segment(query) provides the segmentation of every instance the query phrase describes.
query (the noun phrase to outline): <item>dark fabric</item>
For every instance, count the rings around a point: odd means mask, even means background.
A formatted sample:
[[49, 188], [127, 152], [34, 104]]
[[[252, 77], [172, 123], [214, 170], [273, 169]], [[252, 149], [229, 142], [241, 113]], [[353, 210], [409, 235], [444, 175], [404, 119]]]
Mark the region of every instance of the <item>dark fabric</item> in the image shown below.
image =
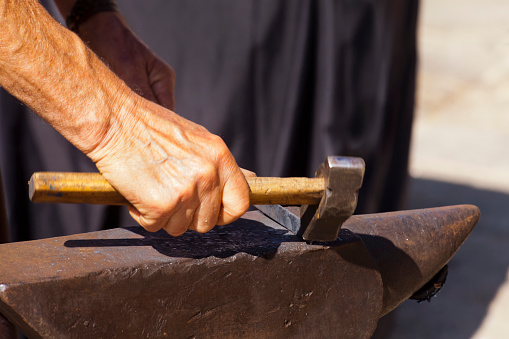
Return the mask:
[[7, 218], [7, 214], [5, 206], [5, 200], [3, 192], [3, 184], [1, 172], [0, 173], [0, 244], [5, 243], [9, 241], [8, 230]]
[[[357, 212], [361, 213], [399, 209], [404, 197], [415, 90], [417, 1], [394, 0], [162, 0], [156, 1], [118, 0], [117, 4], [135, 32], [158, 54], [172, 66], [176, 73], [176, 112], [222, 136], [241, 166], [254, 171], [261, 176], [311, 176], [327, 155], [355, 155], [365, 158], [367, 169]], [[98, 229], [105, 226], [106, 215], [110, 215], [109, 226], [133, 224], [123, 209], [120, 220], [103, 207], [77, 206], [31, 205], [26, 198], [26, 183], [32, 171], [51, 170], [90, 170], [95, 167], [63, 139], [19, 104], [2, 95], [1, 100], [0, 155], [6, 183], [9, 216], [16, 240]]]
[[[366, 159], [367, 169], [358, 211], [365, 212], [394, 210], [401, 207], [407, 173], [408, 151], [413, 113], [416, 58], [416, 30], [418, 1], [322, 0], [254, 0], [250, 1], [208, 0], [152, 1], [148, 3], [133, 0], [119, 2], [119, 6], [136, 32], [160, 55], [171, 64], [176, 72], [176, 112], [222, 136], [230, 147], [240, 166], [253, 170], [259, 175], [290, 176], [312, 175], [327, 155], [356, 155]], [[153, 12], [160, 8], [162, 20], [142, 22], [139, 13]]]

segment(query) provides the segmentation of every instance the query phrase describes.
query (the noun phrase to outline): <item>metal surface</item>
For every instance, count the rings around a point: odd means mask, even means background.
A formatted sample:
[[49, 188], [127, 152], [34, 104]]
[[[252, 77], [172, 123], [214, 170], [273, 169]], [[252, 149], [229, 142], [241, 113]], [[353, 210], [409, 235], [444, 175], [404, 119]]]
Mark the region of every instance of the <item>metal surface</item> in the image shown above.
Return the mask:
[[374, 331], [378, 318], [398, 305], [421, 287], [447, 263], [472, 230], [479, 217], [479, 211], [470, 205], [454, 207], [350, 217], [335, 242], [307, 244], [258, 212], [251, 212], [233, 224], [216, 228], [205, 235], [189, 232], [176, 239], [162, 232], [149, 233], [138, 227], [120, 229], [0, 246], [0, 311], [32, 338], [117, 337], [127, 338], [156, 337], [188, 338], [193, 337], [304, 337], [369, 338]]
[[[360, 236], [378, 267], [384, 282], [384, 302], [382, 315], [391, 311], [417, 291], [416, 286], [422, 287], [424, 282], [428, 282], [443, 268], [464, 242], [480, 218], [480, 213], [477, 207], [470, 205], [455, 206], [413, 211], [366, 215], [361, 217], [353, 216], [345, 227]], [[358, 222], [358, 218], [362, 218], [362, 223]]]
[[287, 229], [294, 234], [298, 234], [301, 227], [301, 221], [299, 217], [295, 214], [290, 212], [285, 208], [279, 205], [255, 205], [256, 208], [268, 217]]
[[331, 241], [337, 238], [340, 229], [342, 225], [354, 212], [357, 204], [358, 192], [362, 185], [365, 166], [364, 162], [361, 158], [349, 157], [342, 157], [330, 156], [326, 160], [319, 168], [315, 177], [323, 177], [325, 182], [325, 191], [319, 205], [303, 205], [301, 211], [301, 228], [299, 234], [306, 240]]

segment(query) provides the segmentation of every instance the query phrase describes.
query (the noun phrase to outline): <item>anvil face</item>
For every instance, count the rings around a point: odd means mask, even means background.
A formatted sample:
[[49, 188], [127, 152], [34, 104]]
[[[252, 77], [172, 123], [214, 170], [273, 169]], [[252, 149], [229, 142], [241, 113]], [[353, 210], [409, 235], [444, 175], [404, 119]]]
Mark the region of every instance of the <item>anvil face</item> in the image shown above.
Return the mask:
[[[446, 263], [469, 234], [478, 218], [478, 211], [474, 207], [461, 207], [352, 217], [345, 225], [338, 239], [332, 243], [307, 244], [258, 212], [249, 212], [245, 217], [230, 225], [216, 228], [207, 234], [189, 232], [175, 239], [163, 232], [149, 233], [138, 227], [111, 230], [0, 246], [0, 311], [30, 337], [66, 338], [71, 337], [120, 337], [125, 338], [158, 337], [186, 338], [191, 337], [349, 337], [356, 338], [369, 337], [373, 332], [379, 317], [391, 307], [400, 303], [423, 285]], [[402, 277], [406, 284], [396, 285], [402, 293], [387, 293], [384, 289], [382, 259], [373, 260], [373, 254], [381, 249], [366, 247], [363, 238], [378, 226], [385, 232], [373, 236], [389, 242], [386, 253], [391, 260], [406, 260], [413, 269], [411, 280]], [[426, 223], [432, 223], [430, 229], [434, 237], [454, 234], [454, 245], [447, 249], [435, 248], [423, 238], [420, 231], [427, 228]], [[414, 256], [415, 250], [401, 253], [404, 246], [434, 251], [435, 268]], [[397, 227], [412, 240], [403, 244], [393, 238]], [[418, 239], [410, 234], [420, 219]], [[440, 223], [439, 215], [447, 215], [447, 225]], [[393, 269], [393, 274], [406, 274]]]

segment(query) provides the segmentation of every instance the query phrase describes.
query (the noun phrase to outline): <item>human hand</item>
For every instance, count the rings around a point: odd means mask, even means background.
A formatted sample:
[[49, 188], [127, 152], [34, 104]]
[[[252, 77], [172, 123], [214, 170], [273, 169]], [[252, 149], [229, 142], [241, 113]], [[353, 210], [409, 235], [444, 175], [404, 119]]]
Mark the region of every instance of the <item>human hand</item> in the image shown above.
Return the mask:
[[[202, 127], [186, 120], [172, 112], [165, 111], [144, 102], [149, 113], [145, 113], [145, 120], [135, 123], [144, 125], [143, 131], [136, 135], [145, 141], [135, 140], [133, 132], [137, 128], [127, 129], [126, 140], [137, 145], [126, 147], [126, 141], [119, 141], [122, 155], [131, 154], [125, 166], [144, 189], [133, 191], [132, 182], [124, 173], [119, 177], [118, 157], [107, 156], [96, 163], [99, 169], [110, 183], [131, 202], [130, 215], [142, 226], [151, 231], [162, 229], [175, 236], [182, 234], [189, 228], [201, 232], [207, 232], [215, 226], [231, 223], [246, 211], [249, 204], [245, 181], [231, 154], [220, 138], [211, 134]], [[130, 29], [122, 16], [116, 12], [102, 12], [93, 16], [79, 26], [79, 36], [133, 91], [150, 100], [170, 109], [174, 107], [174, 88], [175, 76], [172, 68], [154, 54]], [[245, 176], [254, 176], [252, 172], [242, 170]], [[171, 139], [176, 135], [183, 138]]]
[[[243, 174], [221, 138], [210, 133], [206, 129], [183, 118], [171, 111], [134, 93], [93, 54], [85, 46], [82, 40], [56, 22], [37, 1], [11, 1], [2, 7], [3, 18], [0, 22], [0, 84], [36, 112], [75, 146], [91, 158], [105, 177], [130, 203], [129, 212], [140, 225], [153, 232], [162, 228], [172, 235], [179, 235], [189, 228], [203, 233], [216, 226], [231, 223], [245, 212], [249, 205], [249, 189]], [[154, 95], [158, 100], [167, 100], [171, 96], [158, 94], [160, 88], [171, 89], [171, 85], [161, 85], [169, 77], [158, 78], [149, 71], [147, 75]], [[159, 68], [145, 63], [149, 70]], [[120, 57], [130, 54], [121, 49]], [[140, 58], [146, 61], [152, 57], [144, 55]], [[37, 25], [25, 25], [26, 22], [37, 22]]]
[[174, 110], [174, 91], [175, 75], [173, 69], [150, 50], [132, 31], [119, 12], [100, 12], [90, 18], [79, 26], [79, 35], [82, 39], [109, 67], [119, 77], [134, 91], [138, 94], [169, 109]]
[[113, 186], [133, 205], [129, 207], [130, 215], [142, 226], [150, 231], [156, 231], [162, 228], [172, 235], [177, 236], [190, 229], [205, 233], [217, 225], [224, 225], [232, 222], [246, 212], [249, 206], [249, 190], [244, 175], [253, 177], [254, 173], [247, 171], [243, 174], [221, 138], [210, 133], [205, 129], [156, 104], [136, 96], [134, 104], [130, 98], [121, 100], [124, 104], [119, 116], [111, 123], [104, 137], [95, 149], [88, 154], [108, 181]]

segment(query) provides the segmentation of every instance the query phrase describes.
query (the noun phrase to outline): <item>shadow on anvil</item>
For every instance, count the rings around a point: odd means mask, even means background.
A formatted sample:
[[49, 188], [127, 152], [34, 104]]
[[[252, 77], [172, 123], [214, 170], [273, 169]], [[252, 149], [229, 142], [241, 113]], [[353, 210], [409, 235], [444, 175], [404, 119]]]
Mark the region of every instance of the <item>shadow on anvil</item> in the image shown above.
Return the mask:
[[67, 247], [115, 247], [150, 246], [163, 255], [170, 257], [200, 259], [210, 257], [227, 258], [242, 252], [255, 256], [269, 259], [273, 257], [282, 242], [299, 242], [298, 238], [285, 231], [271, 228], [258, 221], [243, 222], [239, 220], [233, 224], [223, 227], [216, 227], [207, 233], [201, 234], [193, 231], [189, 231], [177, 237], [173, 237], [163, 230], [156, 232], [150, 232], [139, 226], [127, 227], [123, 229], [142, 236], [145, 238], [105, 239], [98, 239], [68, 240], [63, 245]]
[[[239, 253], [244, 253], [269, 260], [273, 258], [282, 243], [303, 243], [302, 238], [294, 235], [285, 230], [275, 229], [255, 220], [246, 220], [240, 219], [232, 224], [224, 227], [217, 227], [207, 233], [201, 234], [190, 230], [178, 237], [173, 237], [163, 230], [152, 233], [138, 226], [124, 228], [145, 238], [133, 239], [98, 239], [68, 240], [63, 244], [67, 247], [111, 247], [150, 246], [163, 255], [173, 257], [200, 259], [209, 257], [226, 258], [233, 256]], [[317, 246], [338, 247], [353, 242], [362, 240], [376, 252], [381, 251], [387, 254], [387, 259], [406, 267], [406, 273], [421, 278], [421, 273], [417, 265], [406, 253], [395, 247], [391, 240], [378, 236], [368, 236], [370, 241], [366, 242], [365, 235], [353, 233], [347, 229], [342, 229], [336, 241], [332, 242], [315, 242], [311, 244]], [[341, 254], [343, 259], [355, 265], [365, 266], [365, 262], [361, 260], [353, 253], [348, 256], [348, 251]]]

